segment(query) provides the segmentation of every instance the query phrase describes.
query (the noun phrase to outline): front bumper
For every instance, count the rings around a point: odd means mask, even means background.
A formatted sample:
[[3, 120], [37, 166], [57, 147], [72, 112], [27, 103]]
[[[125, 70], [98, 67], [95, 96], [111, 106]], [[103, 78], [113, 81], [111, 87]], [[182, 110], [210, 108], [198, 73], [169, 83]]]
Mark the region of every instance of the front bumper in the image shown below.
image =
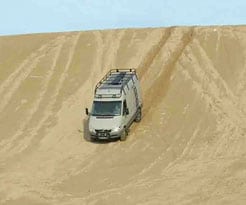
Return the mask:
[[95, 130], [95, 132], [90, 132], [90, 134], [93, 139], [97, 139], [106, 140], [118, 138], [121, 136], [122, 130], [117, 131], [107, 130]]

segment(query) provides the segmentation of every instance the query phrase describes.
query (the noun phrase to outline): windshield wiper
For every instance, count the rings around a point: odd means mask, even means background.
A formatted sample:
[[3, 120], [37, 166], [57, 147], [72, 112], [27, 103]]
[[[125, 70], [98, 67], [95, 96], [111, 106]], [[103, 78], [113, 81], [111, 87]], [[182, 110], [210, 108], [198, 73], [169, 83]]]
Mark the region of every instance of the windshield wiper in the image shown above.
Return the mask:
[[108, 114], [91, 114], [94, 116], [114, 116], [116, 115]]

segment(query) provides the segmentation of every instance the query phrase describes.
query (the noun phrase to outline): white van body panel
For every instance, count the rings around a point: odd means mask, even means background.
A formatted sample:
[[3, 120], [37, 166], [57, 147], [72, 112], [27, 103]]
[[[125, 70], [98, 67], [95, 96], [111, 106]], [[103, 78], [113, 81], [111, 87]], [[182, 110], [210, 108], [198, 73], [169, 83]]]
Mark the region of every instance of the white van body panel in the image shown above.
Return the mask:
[[130, 126], [135, 119], [137, 114], [142, 106], [142, 99], [141, 97], [139, 81], [137, 77], [135, 69], [117, 69], [115, 70], [110, 70], [104, 77], [96, 86], [94, 95], [94, 99], [91, 111], [89, 115], [89, 131], [92, 138], [101, 139], [105, 139], [116, 138], [120, 137], [123, 131], [127, 129], [128, 130]]

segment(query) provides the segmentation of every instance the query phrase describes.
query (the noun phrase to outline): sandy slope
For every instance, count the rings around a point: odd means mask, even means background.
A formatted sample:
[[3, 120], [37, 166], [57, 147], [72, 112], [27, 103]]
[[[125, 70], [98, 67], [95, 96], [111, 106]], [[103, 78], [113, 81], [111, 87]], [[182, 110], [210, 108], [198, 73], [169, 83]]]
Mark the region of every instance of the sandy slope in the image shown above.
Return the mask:
[[[0, 37], [0, 194], [0, 204], [65, 204], [187, 204], [245, 204], [246, 198], [246, 44], [246, 27], [212, 27], [176, 28], [163, 29], [119, 30], [33, 35], [4, 37]], [[109, 68], [136, 67], [140, 77], [144, 101], [144, 117], [141, 123], [133, 125], [127, 142], [95, 143], [87, 142], [84, 130], [84, 107], [90, 106], [95, 84]]]

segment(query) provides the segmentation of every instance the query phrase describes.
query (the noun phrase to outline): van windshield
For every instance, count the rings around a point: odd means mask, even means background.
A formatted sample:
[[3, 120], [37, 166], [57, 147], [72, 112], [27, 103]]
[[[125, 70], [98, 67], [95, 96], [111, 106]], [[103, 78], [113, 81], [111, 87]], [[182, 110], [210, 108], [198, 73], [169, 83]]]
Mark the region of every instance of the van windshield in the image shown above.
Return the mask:
[[92, 115], [95, 116], [116, 116], [121, 115], [121, 113], [122, 101], [94, 101], [93, 104], [92, 111]]

